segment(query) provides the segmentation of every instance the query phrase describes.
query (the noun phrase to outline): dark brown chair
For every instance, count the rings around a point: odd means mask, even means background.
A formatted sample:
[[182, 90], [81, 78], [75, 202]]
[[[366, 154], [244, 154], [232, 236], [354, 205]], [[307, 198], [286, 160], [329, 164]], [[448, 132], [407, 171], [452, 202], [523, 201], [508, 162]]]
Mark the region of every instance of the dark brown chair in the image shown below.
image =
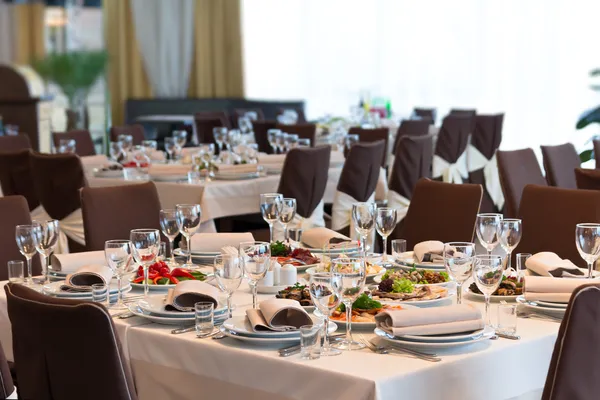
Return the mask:
[[247, 112], [252, 112], [256, 113], [257, 117], [257, 121], [264, 121], [265, 119], [262, 109], [258, 108], [247, 108], [243, 109], [234, 109], [232, 114], [231, 117], [231, 126], [236, 127], [234, 128], [239, 128], [239, 126], [238, 119], [244, 116]]
[[2, 347], [0, 344], [0, 399], [6, 399], [14, 393], [15, 389], [9, 365]]
[[[464, 181], [468, 179], [468, 173], [466, 159], [466, 155], [462, 157], [466, 150], [469, 142], [469, 137], [473, 130], [474, 122], [474, 117], [458, 115], [450, 115], [445, 117], [439, 131], [434, 154], [450, 164], [462, 163], [464, 172], [461, 172], [461, 180]], [[433, 170], [433, 179], [442, 180], [444, 171], [436, 169], [436, 162], [434, 161], [432, 166]], [[451, 182], [462, 183], [455, 178]]]
[[268, 138], [268, 131], [271, 129], [276, 129], [277, 122], [273, 121], [254, 121], [253, 124], [253, 129], [255, 137], [256, 142], [258, 146], [258, 150], [265, 153], [270, 154], [274, 153], [273, 149], [269, 143]]
[[575, 174], [577, 186], [578, 189], [595, 190], [600, 190], [600, 171], [592, 169], [575, 168]]
[[230, 130], [231, 126], [227, 113], [223, 111], [215, 112], [210, 112], [206, 111], [196, 113], [194, 116], [197, 134], [199, 143], [216, 143], [213, 132], [213, 128], [218, 127], [226, 127]]
[[580, 158], [572, 143], [566, 143], [565, 144], [554, 146], [541, 146], [544, 168], [546, 172], [546, 179], [549, 185], [569, 189], [573, 189], [577, 188], [574, 170], [580, 167]]
[[449, 115], [475, 117], [477, 113], [475, 109], [451, 109], [449, 113]]
[[546, 185], [546, 181], [543, 175], [536, 157], [532, 149], [528, 148], [527, 149], [508, 151], [497, 151], [497, 159], [501, 185], [505, 200], [504, 213], [505, 217], [514, 218], [517, 216], [523, 190], [527, 184]]
[[97, 303], [57, 298], [44, 295], [22, 285], [11, 283], [5, 286], [8, 313], [12, 328], [14, 357], [17, 368], [19, 398], [42, 400], [60, 399], [69, 400], [104, 400], [108, 399], [121, 400], [137, 400], [134, 384], [112, 319], [105, 307]]
[[371, 129], [358, 127], [350, 127], [348, 134], [355, 134], [359, 136], [359, 142], [373, 142], [383, 140], [384, 142], [384, 152], [382, 156], [381, 167], [385, 168], [387, 165], [387, 158], [389, 146], [389, 129], [384, 127]]
[[394, 141], [393, 150], [395, 155], [397, 147], [400, 139], [405, 136], [423, 136], [428, 134], [429, 132], [430, 121], [426, 119], [412, 119], [408, 120], [402, 120], [397, 130], [396, 136]]
[[7, 153], [0, 153], [0, 187], [4, 196], [17, 195], [24, 196], [27, 201], [30, 211], [32, 211], [40, 205], [36, 195], [31, 172], [30, 159], [30, 150], [22, 150], [17, 152]]
[[600, 169], [600, 140], [593, 140], [593, 149], [594, 155], [596, 162], [596, 169]]
[[430, 120], [430, 124], [435, 124], [436, 118], [436, 109], [434, 108], [414, 108], [413, 111], [413, 115], [422, 119], [428, 119]]
[[296, 112], [298, 116], [297, 124], [298, 123], [299, 124], [306, 123], [307, 121], [305, 114], [304, 109], [300, 107], [286, 107], [284, 108], [280, 108], [278, 111], [277, 116], [281, 115], [287, 110], [292, 110]]
[[18, 151], [31, 149], [31, 144], [29, 138], [26, 134], [21, 134], [14, 136], [0, 136], [0, 153], [7, 152], [14, 152]]
[[[456, 241], [471, 242], [474, 234], [477, 214], [478, 214], [483, 190], [480, 185], [470, 184], [451, 184], [424, 179], [420, 179], [416, 184], [408, 211], [401, 229], [397, 229], [391, 234], [391, 239], [400, 238], [407, 240], [407, 249], [412, 249], [414, 245], [426, 240], [436, 240], [444, 242]], [[439, 206], [439, 199], [443, 199], [443, 207]]]
[[87, 156], [96, 155], [95, 147], [89, 131], [87, 130], [73, 130], [66, 132], [54, 132], [52, 133], [54, 147], [59, 150], [60, 141], [65, 139], [70, 140], [74, 140], [76, 144], [75, 153], [80, 156]]
[[566, 189], [534, 185], [527, 185], [524, 189], [520, 204], [518, 216], [522, 219], [523, 231], [522, 237], [518, 247], [518, 251], [533, 254], [544, 251], [552, 251], [564, 259], [568, 259], [580, 266], [585, 267], [586, 263], [582, 259], [576, 247], [574, 239], [576, 224], [584, 222], [595, 223], [600, 223], [600, 191]]
[[300, 139], [309, 139], [311, 147], [314, 147], [316, 143], [316, 124], [304, 123], [306, 124], [295, 124], [291, 125], [277, 124], [276, 128], [281, 130], [286, 133], [291, 134], [297, 134]]
[[139, 145], [145, 140], [145, 136], [144, 127], [140, 124], [135, 124], [131, 125], [113, 126], [110, 129], [110, 141], [118, 141], [118, 137], [121, 135], [131, 135], [133, 139], [133, 145]]

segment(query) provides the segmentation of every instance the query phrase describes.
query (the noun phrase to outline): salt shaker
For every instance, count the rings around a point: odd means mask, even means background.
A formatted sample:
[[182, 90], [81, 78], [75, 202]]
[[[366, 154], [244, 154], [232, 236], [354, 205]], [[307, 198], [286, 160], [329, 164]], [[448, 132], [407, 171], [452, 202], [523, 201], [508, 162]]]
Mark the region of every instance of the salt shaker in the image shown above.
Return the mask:
[[297, 271], [296, 267], [290, 264], [285, 264], [287, 265], [282, 266], [280, 271], [280, 275], [279, 286], [290, 286], [294, 285], [297, 281]]
[[275, 260], [271, 260], [271, 270], [273, 274], [273, 286], [277, 286], [281, 285], [280, 280], [281, 280], [280, 273], [281, 269], [281, 265], [276, 261]]

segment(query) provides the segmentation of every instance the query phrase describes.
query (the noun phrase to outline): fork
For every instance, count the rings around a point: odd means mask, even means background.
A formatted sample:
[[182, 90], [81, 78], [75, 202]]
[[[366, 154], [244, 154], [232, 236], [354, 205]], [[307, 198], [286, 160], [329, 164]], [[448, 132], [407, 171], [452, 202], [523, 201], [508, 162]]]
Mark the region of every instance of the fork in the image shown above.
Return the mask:
[[[430, 354], [424, 353], [414, 350], [393, 346], [388, 347], [382, 346], [376, 346], [361, 335], [359, 335], [360, 340], [368, 346], [371, 350], [380, 354], [386, 354], [390, 351], [398, 351], [396, 352], [412, 355], [420, 359], [433, 362], [438, 362], [442, 360], [435, 354]], [[386, 353], [382, 352], [386, 350]]]
[[373, 344], [369, 342], [361, 335], [359, 335], [359, 338], [362, 343], [366, 345], [368, 349], [369, 349], [373, 352], [379, 354], [389, 354], [388, 350], [386, 348], [373, 346]]

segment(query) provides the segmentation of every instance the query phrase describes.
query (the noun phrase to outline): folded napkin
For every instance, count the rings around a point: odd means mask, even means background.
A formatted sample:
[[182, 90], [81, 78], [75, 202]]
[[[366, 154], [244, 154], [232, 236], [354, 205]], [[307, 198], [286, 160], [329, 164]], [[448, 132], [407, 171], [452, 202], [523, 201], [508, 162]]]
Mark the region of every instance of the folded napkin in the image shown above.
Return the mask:
[[485, 325], [480, 310], [473, 306], [468, 304], [428, 308], [419, 308], [399, 310], [384, 311], [376, 315], [375, 319], [377, 327], [394, 336], [411, 335], [439, 335], [473, 331], [483, 329]]
[[91, 285], [99, 283], [109, 284], [113, 276], [113, 270], [106, 266], [94, 264], [91, 265], [87, 265], [80, 268], [75, 272], [66, 276], [65, 283], [59, 288], [63, 291], [72, 292], [89, 292], [92, 290]]
[[84, 167], [87, 166], [95, 166], [107, 164], [109, 161], [106, 155], [94, 155], [90, 156], [84, 156], [80, 157], [81, 162]]
[[224, 164], [217, 165], [218, 169], [218, 174], [230, 174], [247, 173], [258, 172], [258, 164], [240, 164], [236, 165]]
[[579, 268], [569, 260], [560, 258], [557, 254], [550, 252], [541, 252], [533, 255], [526, 260], [526, 268], [538, 275], [553, 277], [587, 277], [587, 270]]
[[251, 232], [247, 232], [243, 233], [198, 233], [192, 236], [191, 243], [191, 250], [197, 252], [220, 252], [224, 246], [232, 246], [238, 249], [240, 242], [253, 242], [254, 238]]
[[191, 169], [189, 165], [171, 164], [151, 164], [151, 165], [148, 171], [149, 175], [153, 176], [162, 175], [186, 175]]
[[64, 273], [71, 273], [76, 272], [81, 267], [88, 265], [97, 264], [102, 265], [106, 264], [105, 254], [104, 251], [92, 251], [88, 252], [85, 252], [65, 254], [53, 254], [51, 257], [51, 270]]
[[302, 325], [312, 325], [313, 321], [308, 314], [302, 307], [298, 301], [290, 299], [284, 299], [273, 298], [259, 302], [259, 309], [246, 309], [246, 315], [254, 331], [277, 331], [279, 332], [299, 329]]
[[175, 288], [168, 291], [165, 303], [165, 310], [170, 311], [178, 311], [187, 312], [194, 311], [194, 305], [198, 302], [212, 302], [217, 307], [220, 292], [217, 288], [205, 282], [194, 280], [187, 280], [177, 284]]
[[331, 247], [346, 247], [356, 243], [357, 242], [352, 242], [350, 238], [337, 232], [325, 227], [316, 227], [314, 228], [308, 229], [302, 233], [302, 242], [307, 246], [311, 248], [323, 248], [330, 244], [335, 246]]
[[166, 158], [165, 152], [158, 150], [153, 150], [148, 155], [151, 161], [164, 161]]
[[266, 155], [259, 155], [258, 159], [258, 163], [261, 165], [267, 165], [271, 166], [278, 165], [282, 166], [285, 160], [286, 156], [286, 154], [268, 154], [270, 155], [264, 154]]
[[418, 243], [414, 247], [414, 257], [420, 262], [425, 262], [440, 263], [444, 261], [443, 256], [444, 244], [439, 241], [435, 241], [431, 240]]
[[[551, 277], [543, 276], [524, 276], [524, 295], [526, 300], [531, 301], [543, 301], [563, 303], [567, 303], [570, 299], [572, 292], [578, 287], [585, 284], [590, 283], [588, 279], [574, 278], [567, 278], [555, 279]], [[593, 281], [593, 283], [597, 283], [599, 281]]]

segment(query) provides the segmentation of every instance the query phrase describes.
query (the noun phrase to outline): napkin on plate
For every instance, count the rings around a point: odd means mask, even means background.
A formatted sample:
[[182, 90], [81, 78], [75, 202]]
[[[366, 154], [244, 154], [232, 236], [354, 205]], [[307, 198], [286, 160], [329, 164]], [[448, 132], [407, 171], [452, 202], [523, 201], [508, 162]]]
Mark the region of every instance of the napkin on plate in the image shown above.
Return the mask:
[[189, 165], [169, 164], [151, 164], [147, 173], [152, 176], [171, 175], [178, 175], [187, 176], [187, 174], [191, 169]]
[[258, 171], [258, 164], [240, 164], [236, 165], [222, 164], [218, 164], [218, 169], [217, 174], [233, 174], [252, 173]]
[[420, 262], [425, 262], [440, 263], [444, 261], [443, 256], [444, 244], [439, 241], [435, 241], [431, 240], [418, 243], [414, 247], [414, 257]]
[[310, 228], [303, 232], [301, 240], [307, 246], [311, 248], [323, 248], [330, 244], [335, 245], [331, 247], [346, 247], [357, 243], [351, 241], [351, 239], [346, 236], [325, 227], [316, 227], [314, 228]]
[[471, 305], [466, 304], [449, 306], [428, 308], [414, 308], [409, 309], [385, 311], [378, 314], [375, 317], [377, 327], [394, 336], [411, 335], [439, 335], [473, 331], [483, 329], [485, 325], [480, 310]]
[[90, 252], [85, 252], [65, 254], [53, 254], [51, 257], [51, 270], [64, 273], [72, 273], [77, 272], [79, 268], [88, 265], [96, 264], [103, 265], [106, 263], [105, 255], [104, 251], [88, 251]]
[[297, 300], [272, 298], [259, 303], [259, 309], [246, 309], [246, 315], [254, 331], [274, 331], [281, 332], [299, 329], [302, 325], [312, 325], [313, 321]]
[[589, 283], [587, 279], [575, 278], [565, 278], [555, 279], [551, 277], [543, 276], [524, 276], [524, 296], [527, 301], [543, 301], [563, 303], [568, 303], [570, 299], [572, 292], [579, 286]]
[[230, 246], [237, 248], [241, 242], [253, 242], [254, 238], [251, 232], [247, 232], [243, 233], [198, 233], [192, 236], [191, 243], [191, 249], [195, 252], [220, 252], [223, 247]]
[[258, 163], [261, 165], [265, 165], [273, 167], [274, 166], [283, 166], [286, 156], [286, 154], [266, 154], [264, 155], [259, 155], [258, 159]]
[[569, 260], [560, 258], [557, 254], [550, 252], [541, 252], [533, 255], [526, 260], [526, 268], [538, 275], [553, 277], [587, 277], [587, 270], [579, 268]]
[[218, 300], [220, 292], [217, 288], [205, 282], [194, 280], [187, 280], [177, 284], [175, 288], [168, 291], [165, 303], [165, 310], [170, 311], [176, 311], [189, 312], [194, 311], [194, 305], [198, 302], [212, 302], [216, 308], [218, 304]]
[[106, 266], [95, 264], [90, 265], [87, 265], [80, 268], [75, 272], [66, 276], [65, 283], [59, 288], [63, 291], [70, 292], [89, 292], [92, 290], [91, 285], [99, 283], [109, 284], [113, 276], [113, 270]]

